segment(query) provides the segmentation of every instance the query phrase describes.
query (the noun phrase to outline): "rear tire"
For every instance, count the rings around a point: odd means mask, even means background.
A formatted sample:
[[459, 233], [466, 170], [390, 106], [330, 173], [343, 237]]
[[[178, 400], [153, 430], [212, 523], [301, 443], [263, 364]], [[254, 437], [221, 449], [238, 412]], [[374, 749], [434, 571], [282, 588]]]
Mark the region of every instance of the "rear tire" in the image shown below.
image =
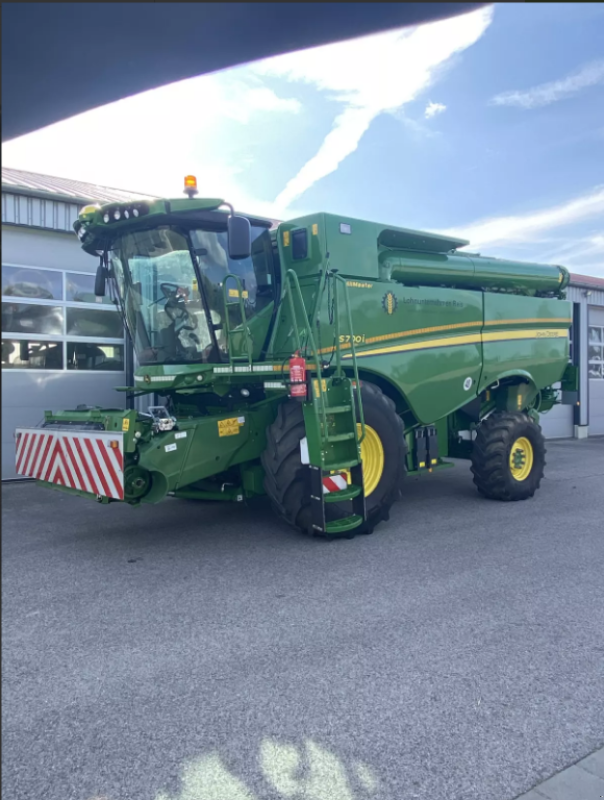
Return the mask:
[[[313, 534], [309, 490], [309, 467], [301, 463], [300, 442], [306, 435], [303, 417], [302, 404], [296, 401], [286, 401], [279, 406], [277, 418], [267, 431], [267, 448], [260, 458], [265, 474], [264, 487], [277, 515], [294, 527], [308, 534]], [[380, 521], [388, 519], [390, 508], [399, 495], [405, 471], [406, 447], [403, 424], [391, 399], [373, 384], [362, 383], [361, 392], [365, 422], [379, 439], [383, 452], [383, 469], [372, 492], [366, 497], [367, 511], [367, 522], [346, 534], [347, 539], [361, 533], [370, 533]], [[344, 504], [327, 504], [326, 516], [333, 519], [350, 513]]]
[[517, 501], [532, 497], [539, 486], [544, 473], [546, 451], [544, 438], [540, 426], [536, 423], [524, 412], [494, 412], [479, 427], [471, 458], [473, 479], [480, 493], [487, 498], [503, 501]]

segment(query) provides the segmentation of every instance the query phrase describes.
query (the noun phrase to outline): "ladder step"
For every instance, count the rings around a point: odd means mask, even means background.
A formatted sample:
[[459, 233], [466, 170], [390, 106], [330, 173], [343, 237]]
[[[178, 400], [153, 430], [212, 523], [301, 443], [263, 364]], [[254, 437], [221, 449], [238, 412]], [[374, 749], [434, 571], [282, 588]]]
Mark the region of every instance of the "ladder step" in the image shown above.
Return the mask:
[[340, 472], [347, 469], [350, 469], [358, 465], [359, 463], [358, 459], [347, 461], [340, 461], [337, 463], [324, 463], [321, 468], [332, 472]]
[[350, 412], [352, 410], [352, 406], [349, 404], [347, 405], [327, 406], [326, 411], [327, 414], [338, 414]]
[[351, 440], [356, 438], [356, 434], [353, 432], [348, 432], [350, 433], [345, 433], [330, 435], [326, 437], [327, 442], [333, 443], [338, 442]]
[[356, 514], [325, 523], [325, 533], [332, 534], [342, 533], [358, 527], [363, 522], [363, 518], [359, 515]]
[[354, 498], [361, 494], [362, 488], [359, 486], [350, 484], [346, 489], [327, 493], [322, 496], [325, 503], [343, 502]]

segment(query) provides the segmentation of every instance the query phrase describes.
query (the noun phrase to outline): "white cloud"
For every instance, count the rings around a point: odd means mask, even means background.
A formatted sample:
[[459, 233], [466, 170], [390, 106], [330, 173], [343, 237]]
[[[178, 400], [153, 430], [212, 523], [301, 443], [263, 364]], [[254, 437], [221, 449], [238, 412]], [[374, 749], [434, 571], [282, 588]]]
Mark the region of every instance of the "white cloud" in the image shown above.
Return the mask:
[[[182, 175], [196, 173], [202, 194], [226, 197], [239, 208], [277, 217], [304, 211], [296, 201], [313, 184], [336, 169], [355, 148], [377, 114], [396, 112], [430, 86], [453, 57], [477, 41], [489, 26], [493, 12], [490, 6], [447, 20], [279, 56], [224, 72], [182, 81], [101, 107], [2, 145], [3, 163], [13, 167], [160, 195], [178, 195]], [[287, 135], [288, 125], [303, 110], [299, 100], [268, 87], [267, 78], [274, 76], [309, 84], [343, 106], [319, 150], [285, 186], [273, 202], [262, 202], [243, 190], [243, 173], [254, 162], [253, 143], [244, 126], [263, 121]], [[430, 104], [429, 116], [442, 111], [442, 104]], [[258, 183], [253, 194], [262, 196], [265, 187]]]
[[540, 263], [553, 263], [562, 264], [574, 272], [600, 277], [604, 277], [604, 233], [594, 231], [584, 236], [569, 236], [564, 239], [558, 236], [558, 245], [544, 252], [537, 252], [534, 260]]
[[239, 208], [272, 217], [272, 205], [259, 202], [241, 190], [241, 173], [254, 162], [246, 141], [245, 126], [256, 120], [270, 119], [275, 124], [300, 112], [302, 107], [297, 99], [280, 96], [253, 74], [220, 73], [190, 79], [153, 90], [101, 107], [3, 144], [2, 149], [3, 163], [12, 167], [159, 195], [176, 196], [182, 191], [181, 182], [185, 174], [196, 174], [202, 195], [227, 198]]
[[604, 82], [604, 60], [599, 60], [587, 64], [577, 71], [561, 79], [536, 86], [527, 90], [518, 90], [504, 92], [493, 97], [490, 102], [492, 105], [509, 106], [516, 106], [521, 108], [530, 109], [545, 106], [566, 98], [584, 89]]
[[254, 111], [286, 111], [296, 113], [300, 111], [302, 107], [300, 102], [296, 99], [290, 98], [279, 98], [273, 91], [266, 87], [258, 87], [243, 93], [243, 106], [247, 114]]
[[447, 106], [443, 104], [430, 101], [426, 107], [424, 114], [425, 118], [429, 119], [445, 111]]
[[258, 76], [275, 76], [312, 85], [344, 105], [342, 112], [336, 116], [331, 130], [317, 152], [286, 185], [275, 201], [277, 207], [286, 208], [319, 180], [335, 171], [341, 162], [356, 149], [361, 138], [375, 117], [384, 112], [392, 112], [419, 96], [436, 78], [447, 61], [479, 40], [490, 24], [493, 14], [492, 7], [484, 7], [464, 15], [401, 31], [392, 31], [359, 39], [270, 58], [251, 67]]
[[518, 243], [533, 242], [543, 240], [543, 233], [595, 217], [604, 220], [604, 186], [599, 186], [590, 192], [560, 205], [522, 215], [499, 217], [478, 221], [462, 227], [448, 229], [444, 234], [456, 235], [469, 240], [473, 248]]
[[[441, 231], [445, 235], [459, 236], [470, 241], [470, 249], [475, 250], [497, 249], [500, 255], [546, 263], [560, 263], [572, 269], [594, 275], [604, 276], [604, 186], [597, 186], [590, 192], [559, 205], [525, 214], [496, 217]], [[573, 225], [584, 224], [597, 219], [595, 230], [579, 234], [571, 229], [565, 235], [563, 231]]]

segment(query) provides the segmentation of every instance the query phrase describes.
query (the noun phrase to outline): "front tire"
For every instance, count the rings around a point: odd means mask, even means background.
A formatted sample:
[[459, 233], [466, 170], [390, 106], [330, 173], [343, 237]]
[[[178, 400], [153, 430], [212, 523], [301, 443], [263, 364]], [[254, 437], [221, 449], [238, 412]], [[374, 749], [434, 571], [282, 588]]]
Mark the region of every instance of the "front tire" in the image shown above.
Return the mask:
[[487, 498], [503, 501], [514, 501], [523, 500], [533, 496], [538, 488], [544, 473], [546, 451], [544, 438], [540, 427], [525, 412], [494, 412], [479, 427], [471, 458], [473, 479], [480, 493]]
[[[398, 497], [405, 472], [406, 447], [403, 424], [392, 400], [373, 384], [362, 383], [361, 392], [366, 431], [366, 441], [361, 444], [366, 492], [367, 522], [349, 533], [370, 533], [379, 522], [388, 518], [390, 508]], [[267, 434], [267, 447], [261, 458], [265, 474], [264, 487], [278, 516], [301, 531], [313, 534], [309, 494], [308, 467], [301, 462], [300, 441], [306, 436], [301, 402], [287, 401], [280, 405], [275, 422], [269, 428]], [[350, 513], [343, 504], [330, 504], [325, 506], [328, 518], [343, 516]]]

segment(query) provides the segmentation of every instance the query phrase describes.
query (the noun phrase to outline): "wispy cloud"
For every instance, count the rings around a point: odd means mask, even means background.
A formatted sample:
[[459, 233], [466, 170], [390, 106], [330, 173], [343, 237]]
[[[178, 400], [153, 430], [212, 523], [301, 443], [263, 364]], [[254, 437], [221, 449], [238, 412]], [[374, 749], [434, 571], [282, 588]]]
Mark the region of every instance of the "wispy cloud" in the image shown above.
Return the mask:
[[604, 232], [593, 231], [585, 235], [581, 236], [556, 237], [557, 245], [545, 251], [537, 251], [534, 260], [540, 263], [553, 263], [562, 264], [571, 270], [581, 273], [600, 277], [604, 277]]
[[571, 96], [584, 89], [604, 82], [604, 60], [599, 60], [587, 64], [577, 71], [561, 79], [539, 85], [526, 90], [507, 91], [497, 95], [490, 100], [491, 105], [506, 106], [514, 106], [526, 109], [531, 109], [546, 106]]
[[425, 118], [429, 119], [445, 111], [447, 106], [443, 104], [430, 101], [426, 107], [424, 114]]
[[[562, 204], [524, 214], [495, 217], [440, 231], [444, 234], [457, 236], [469, 240], [471, 249], [496, 251], [501, 255], [545, 263], [560, 263], [570, 268], [594, 275], [604, 276], [604, 186], [598, 186], [588, 193], [574, 198]], [[577, 226], [584, 226], [596, 219], [596, 229], [579, 232]]]
[[460, 236], [470, 240], [472, 247], [480, 248], [529, 242], [542, 241], [546, 232], [597, 217], [604, 221], [604, 186], [598, 186], [589, 193], [575, 198], [563, 204], [525, 214], [492, 218], [449, 229], [443, 233]]
[[196, 173], [203, 195], [225, 197], [241, 209], [272, 216], [272, 206], [246, 195], [241, 186], [241, 175], [254, 160], [241, 128], [268, 119], [274, 125], [300, 113], [302, 107], [298, 99], [279, 95], [252, 73], [227, 72], [193, 78], [153, 90], [101, 107], [3, 144], [2, 149], [3, 163], [13, 167], [160, 195], [174, 196], [180, 192], [182, 176]]
[[491, 23], [493, 12], [491, 7], [485, 7], [464, 15], [403, 31], [393, 31], [356, 40], [285, 55], [261, 62], [253, 67], [256, 74], [263, 76], [277, 76], [291, 81], [311, 84], [342, 104], [345, 108], [336, 116], [331, 130], [316, 153], [287, 184], [275, 201], [276, 206], [285, 209], [318, 181], [336, 170], [341, 162], [357, 149], [360, 140], [378, 114], [394, 111], [417, 97], [432, 84], [447, 61], [479, 40]]

